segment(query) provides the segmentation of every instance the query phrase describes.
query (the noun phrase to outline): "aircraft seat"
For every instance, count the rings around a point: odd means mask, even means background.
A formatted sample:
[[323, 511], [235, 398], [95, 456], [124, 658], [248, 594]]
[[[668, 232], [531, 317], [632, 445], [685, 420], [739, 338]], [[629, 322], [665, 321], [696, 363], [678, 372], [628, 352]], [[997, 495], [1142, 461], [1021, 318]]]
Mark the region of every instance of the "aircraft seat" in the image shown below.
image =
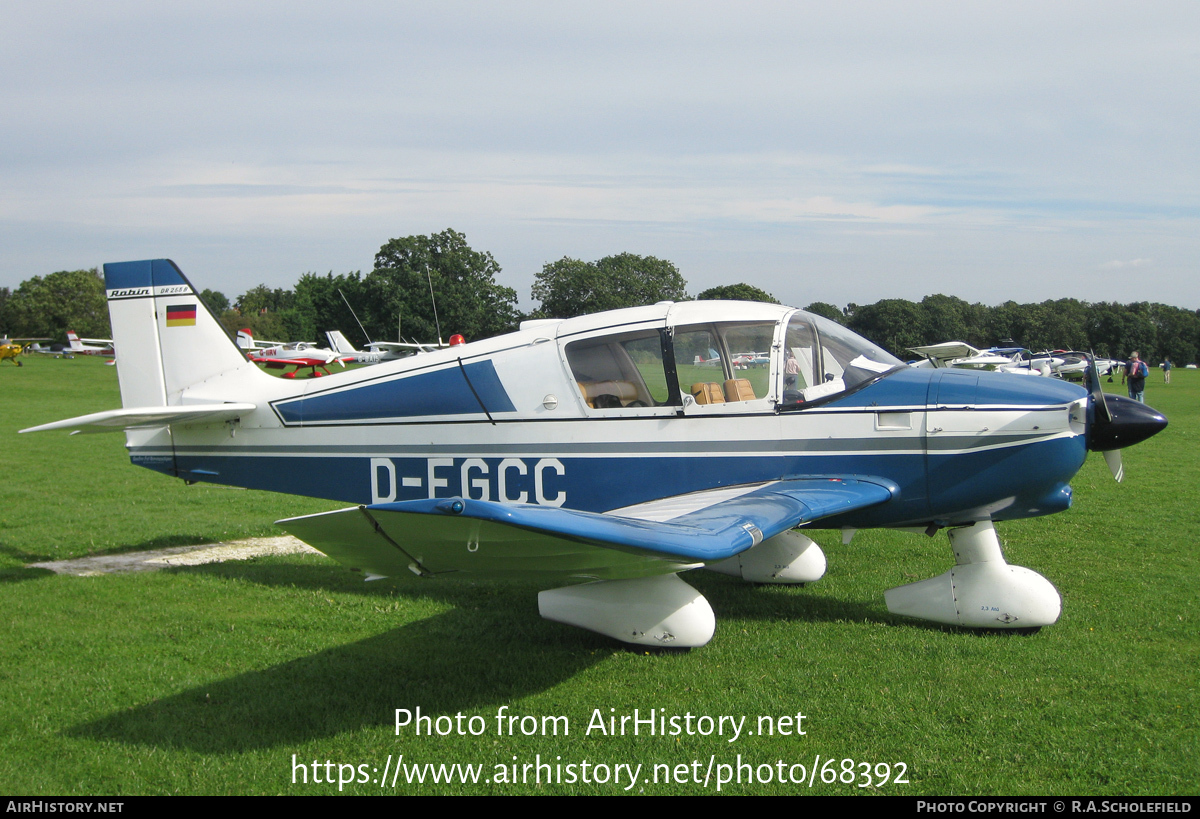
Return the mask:
[[582, 393], [590, 408], [614, 408], [623, 407], [633, 401], [638, 399], [638, 390], [636, 385], [630, 381], [620, 380], [590, 382], [577, 382]]
[[744, 378], [729, 379], [725, 381], [724, 386], [725, 397], [728, 402], [734, 402], [755, 400], [757, 398], [751, 385], [749, 380]]
[[691, 386], [690, 392], [695, 399], [697, 404], [702, 405], [725, 403], [725, 397], [721, 389], [721, 385], [715, 382], [701, 382], [696, 383]]

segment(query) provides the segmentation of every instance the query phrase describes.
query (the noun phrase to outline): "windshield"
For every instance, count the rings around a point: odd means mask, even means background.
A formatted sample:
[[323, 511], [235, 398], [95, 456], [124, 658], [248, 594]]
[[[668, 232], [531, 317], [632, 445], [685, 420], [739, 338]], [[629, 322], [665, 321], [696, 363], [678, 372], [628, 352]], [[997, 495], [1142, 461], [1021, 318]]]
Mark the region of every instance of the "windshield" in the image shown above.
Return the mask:
[[822, 317], [797, 311], [790, 320], [785, 334], [782, 400], [783, 406], [804, 404], [844, 392], [905, 364], [885, 350], [836, 323]]

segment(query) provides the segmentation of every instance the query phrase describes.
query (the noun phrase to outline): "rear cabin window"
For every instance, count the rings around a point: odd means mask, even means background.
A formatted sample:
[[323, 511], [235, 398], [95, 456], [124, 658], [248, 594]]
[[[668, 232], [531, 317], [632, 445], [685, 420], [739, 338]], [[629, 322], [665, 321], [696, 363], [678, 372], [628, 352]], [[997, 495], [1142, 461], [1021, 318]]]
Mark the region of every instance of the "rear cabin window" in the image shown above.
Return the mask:
[[588, 406], [597, 409], [613, 409], [661, 406], [670, 402], [663, 360], [661, 334], [654, 330], [578, 341], [566, 345], [566, 356], [573, 375]]

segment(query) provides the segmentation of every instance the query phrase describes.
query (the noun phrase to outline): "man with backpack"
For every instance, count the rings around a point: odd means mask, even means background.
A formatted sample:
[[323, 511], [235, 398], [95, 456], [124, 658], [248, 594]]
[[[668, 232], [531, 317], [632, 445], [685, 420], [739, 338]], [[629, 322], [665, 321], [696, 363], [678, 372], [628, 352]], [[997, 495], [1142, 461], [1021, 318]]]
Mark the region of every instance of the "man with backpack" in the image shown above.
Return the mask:
[[1148, 375], [1148, 367], [1144, 361], [1140, 360], [1138, 351], [1133, 351], [1126, 369], [1126, 378], [1129, 397], [1138, 401], [1144, 403], [1145, 380]]

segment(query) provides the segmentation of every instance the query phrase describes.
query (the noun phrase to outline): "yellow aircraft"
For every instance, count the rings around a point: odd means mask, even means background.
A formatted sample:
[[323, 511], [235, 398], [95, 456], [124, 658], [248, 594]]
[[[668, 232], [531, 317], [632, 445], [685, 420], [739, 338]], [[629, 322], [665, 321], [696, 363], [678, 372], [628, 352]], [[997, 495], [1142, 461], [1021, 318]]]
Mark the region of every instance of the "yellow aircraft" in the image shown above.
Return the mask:
[[6, 359], [11, 359], [17, 367], [24, 366], [18, 357], [24, 350], [24, 345], [19, 342], [32, 342], [50, 340], [45, 338], [11, 339], [6, 336], [0, 339], [0, 362]]
[[21, 361], [18, 358], [23, 349], [21, 344], [6, 341], [0, 345], [0, 361], [7, 359], [11, 359], [18, 367], [23, 366]]

